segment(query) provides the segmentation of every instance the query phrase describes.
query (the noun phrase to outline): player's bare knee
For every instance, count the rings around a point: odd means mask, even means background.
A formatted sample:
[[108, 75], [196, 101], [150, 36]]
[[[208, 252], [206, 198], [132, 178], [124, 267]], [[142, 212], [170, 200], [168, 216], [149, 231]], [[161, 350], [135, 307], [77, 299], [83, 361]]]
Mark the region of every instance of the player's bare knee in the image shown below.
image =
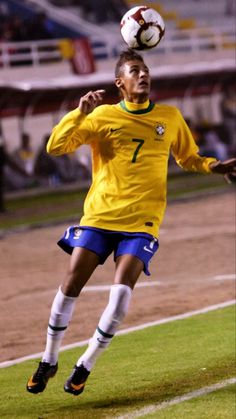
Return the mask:
[[68, 283], [63, 283], [61, 287], [61, 289], [64, 295], [70, 297], [78, 297], [80, 293], [81, 289], [79, 288], [75, 285]]
[[74, 297], [78, 297], [83, 287], [83, 283], [82, 285], [79, 280], [76, 275], [75, 276], [72, 272], [68, 272], [68, 273], [61, 287], [62, 292], [67, 296]]

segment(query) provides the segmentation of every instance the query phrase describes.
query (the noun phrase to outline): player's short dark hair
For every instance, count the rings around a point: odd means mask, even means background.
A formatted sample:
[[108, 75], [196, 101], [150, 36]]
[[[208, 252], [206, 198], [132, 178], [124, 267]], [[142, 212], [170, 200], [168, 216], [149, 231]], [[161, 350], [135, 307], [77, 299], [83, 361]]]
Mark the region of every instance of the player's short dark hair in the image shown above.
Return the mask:
[[127, 49], [121, 53], [119, 58], [116, 64], [115, 69], [115, 77], [119, 77], [121, 72], [121, 68], [125, 63], [129, 61], [138, 60], [142, 62], [144, 62], [143, 57], [134, 50], [132, 49]]

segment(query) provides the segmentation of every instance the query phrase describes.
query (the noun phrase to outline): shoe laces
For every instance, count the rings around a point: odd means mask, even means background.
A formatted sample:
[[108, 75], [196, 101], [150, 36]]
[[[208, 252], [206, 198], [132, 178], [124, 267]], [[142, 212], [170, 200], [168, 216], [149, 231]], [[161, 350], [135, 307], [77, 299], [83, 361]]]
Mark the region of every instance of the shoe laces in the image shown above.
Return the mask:
[[78, 367], [79, 366], [75, 366], [74, 370], [72, 374], [72, 378], [74, 383], [77, 384], [79, 384], [85, 381], [90, 373], [82, 364]]
[[47, 373], [50, 368], [50, 364], [45, 362], [40, 362], [39, 365], [38, 369], [35, 374], [34, 377], [34, 378], [39, 379], [43, 377], [44, 377], [45, 373]]

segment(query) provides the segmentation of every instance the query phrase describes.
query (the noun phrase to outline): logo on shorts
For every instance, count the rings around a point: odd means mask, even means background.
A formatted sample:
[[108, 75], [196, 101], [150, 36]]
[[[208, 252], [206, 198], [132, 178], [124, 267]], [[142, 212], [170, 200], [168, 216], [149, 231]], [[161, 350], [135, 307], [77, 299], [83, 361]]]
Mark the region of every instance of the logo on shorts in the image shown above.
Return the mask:
[[76, 227], [75, 227], [73, 231], [73, 239], [79, 239], [80, 235], [81, 237], [82, 231], [80, 228]]
[[151, 249], [146, 246], [143, 247], [144, 250], [153, 254], [153, 251]]
[[145, 245], [143, 248], [144, 250], [153, 254], [154, 252], [154, 247], [157, 242], [157, 240], [158, 239], [154, 238], [153, 239], [150, 243], [149, 247]]

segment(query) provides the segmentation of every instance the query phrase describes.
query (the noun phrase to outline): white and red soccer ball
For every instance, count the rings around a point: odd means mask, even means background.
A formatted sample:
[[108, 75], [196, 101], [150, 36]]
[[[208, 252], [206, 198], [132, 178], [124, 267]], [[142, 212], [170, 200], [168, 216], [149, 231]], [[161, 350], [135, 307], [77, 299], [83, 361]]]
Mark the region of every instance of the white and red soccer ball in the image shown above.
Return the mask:
[[165, 25], [164, 21], [162, 17], [158, 12], [151, 8], [146, 6], [136, 6], [127, 11], [124, 15], [121, 21], [121, 34], [125, 42], [130, 48], [140, 50], [151, 49], [158, 45], [164, 35], [165, 31]]

